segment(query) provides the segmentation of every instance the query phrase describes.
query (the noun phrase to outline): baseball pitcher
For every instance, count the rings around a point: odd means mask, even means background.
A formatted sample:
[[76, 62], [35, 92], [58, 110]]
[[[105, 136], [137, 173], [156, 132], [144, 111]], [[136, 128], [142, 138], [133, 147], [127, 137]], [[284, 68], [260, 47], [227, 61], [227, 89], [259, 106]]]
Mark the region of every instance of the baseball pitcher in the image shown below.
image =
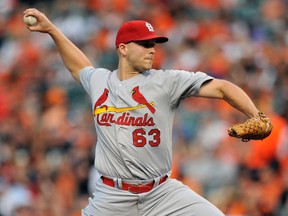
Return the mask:
[[[271, 132], [272, 125], [268, 118], [258, 110], [244, 91], [230, 82], [214, 78], [202, 72], [192, 72], [177, 70], [154, 70], [152, 66], [156, 44], [168, 42], [168, 38], [156, 34], [152, 25], [146, 21], [140, 20], [127, 21], [119, 28], [115, 41], [115, 47], [119, 57], [119, 64], [117, 69], [110, 71], [104, 68], [94, 68], [88, 59], [45, 15], [36, 9], [28, 9], [24, 11], [24, 16], [34, 16], [37, 20], [36, 24], [26, 26], [31, 31], [36, 31], [49, 34], [55, 43], [65, 65], [75, 79], [80, 82], [91, 99], [91, 105], [98, 139], [95, 154], [95, 166], [100, 175], [96, 185], [96, 189], [86, 206], [82, 211], [82, 216], [129, 216], [169, 216], [224, 216], [222, 212], [211, 203], [177, 180], [170, 178], [172, 154], [172, 125], [175, 113], [182, 100], [192, 96], [223, 99], [235, 108], [250, 118], [250, 122], [229, 129], [229, 134], [246, 140], [264, 138]], [[258, 137], [250, 134], [255, 133], [255, 129], [244, 132], [250, 136], [239, 135], [239, 130], [245, 131], [245, 127], [255, 123], [258, 127]]]

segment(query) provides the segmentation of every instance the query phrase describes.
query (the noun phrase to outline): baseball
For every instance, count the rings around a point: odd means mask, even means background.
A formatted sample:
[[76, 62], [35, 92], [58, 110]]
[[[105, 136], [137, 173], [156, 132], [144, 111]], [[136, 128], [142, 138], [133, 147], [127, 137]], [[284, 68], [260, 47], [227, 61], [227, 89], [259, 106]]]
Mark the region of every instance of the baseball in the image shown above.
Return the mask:
[[31, 26], [35, 25], [37, 23], [37, 19], [35, 17], [30, 15], [31, 16], [24, 16], [23, 19], [26, 25]]

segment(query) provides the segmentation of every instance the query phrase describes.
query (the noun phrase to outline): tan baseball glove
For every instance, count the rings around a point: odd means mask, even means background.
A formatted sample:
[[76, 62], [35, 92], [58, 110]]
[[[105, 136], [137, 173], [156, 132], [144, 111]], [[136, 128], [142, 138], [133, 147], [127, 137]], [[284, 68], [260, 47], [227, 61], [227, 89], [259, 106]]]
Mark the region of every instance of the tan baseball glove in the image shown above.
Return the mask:
[[233, 137], [241, 138], [243, 142], [247, 142], [251, 140], [262, 140], [269, 136], [272, 130], [273, 126], [271, 120], [261, 112], [259, 112], [257, 117], [250, 118], [245, 121], [244, 122], [233, 125], [228, 129], [228, 134]]

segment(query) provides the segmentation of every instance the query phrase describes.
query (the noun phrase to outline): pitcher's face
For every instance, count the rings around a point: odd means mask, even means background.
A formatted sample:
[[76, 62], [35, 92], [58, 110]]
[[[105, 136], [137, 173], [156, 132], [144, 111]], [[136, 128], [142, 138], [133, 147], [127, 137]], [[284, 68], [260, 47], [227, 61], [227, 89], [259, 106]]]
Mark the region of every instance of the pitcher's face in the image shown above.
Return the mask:
[[140, 73], [146, 70], [148, 70], [152, 68], [153, 60], [154, 60], [155, 50], [154, 45], [155, 47], [155, 40], [146, 40], [148, 41], [143, 41], [131, 42], [127, 44], [126, 43], [127, 49], [127, 60], [130, 67], [136, 71], [140, 72]]

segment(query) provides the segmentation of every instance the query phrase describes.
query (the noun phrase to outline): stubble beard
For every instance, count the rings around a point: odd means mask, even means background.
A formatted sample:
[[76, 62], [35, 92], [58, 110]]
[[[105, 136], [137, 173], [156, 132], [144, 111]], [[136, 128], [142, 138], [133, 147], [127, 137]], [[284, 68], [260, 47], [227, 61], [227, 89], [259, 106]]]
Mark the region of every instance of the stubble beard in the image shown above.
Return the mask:
[[152, 62], [149, 64], [145, 64], [139, 65], [134, 67], [134, 70], [139, 72], [140, 73], [144, 72], [145, 71], [150, 70], [152, 67]]

